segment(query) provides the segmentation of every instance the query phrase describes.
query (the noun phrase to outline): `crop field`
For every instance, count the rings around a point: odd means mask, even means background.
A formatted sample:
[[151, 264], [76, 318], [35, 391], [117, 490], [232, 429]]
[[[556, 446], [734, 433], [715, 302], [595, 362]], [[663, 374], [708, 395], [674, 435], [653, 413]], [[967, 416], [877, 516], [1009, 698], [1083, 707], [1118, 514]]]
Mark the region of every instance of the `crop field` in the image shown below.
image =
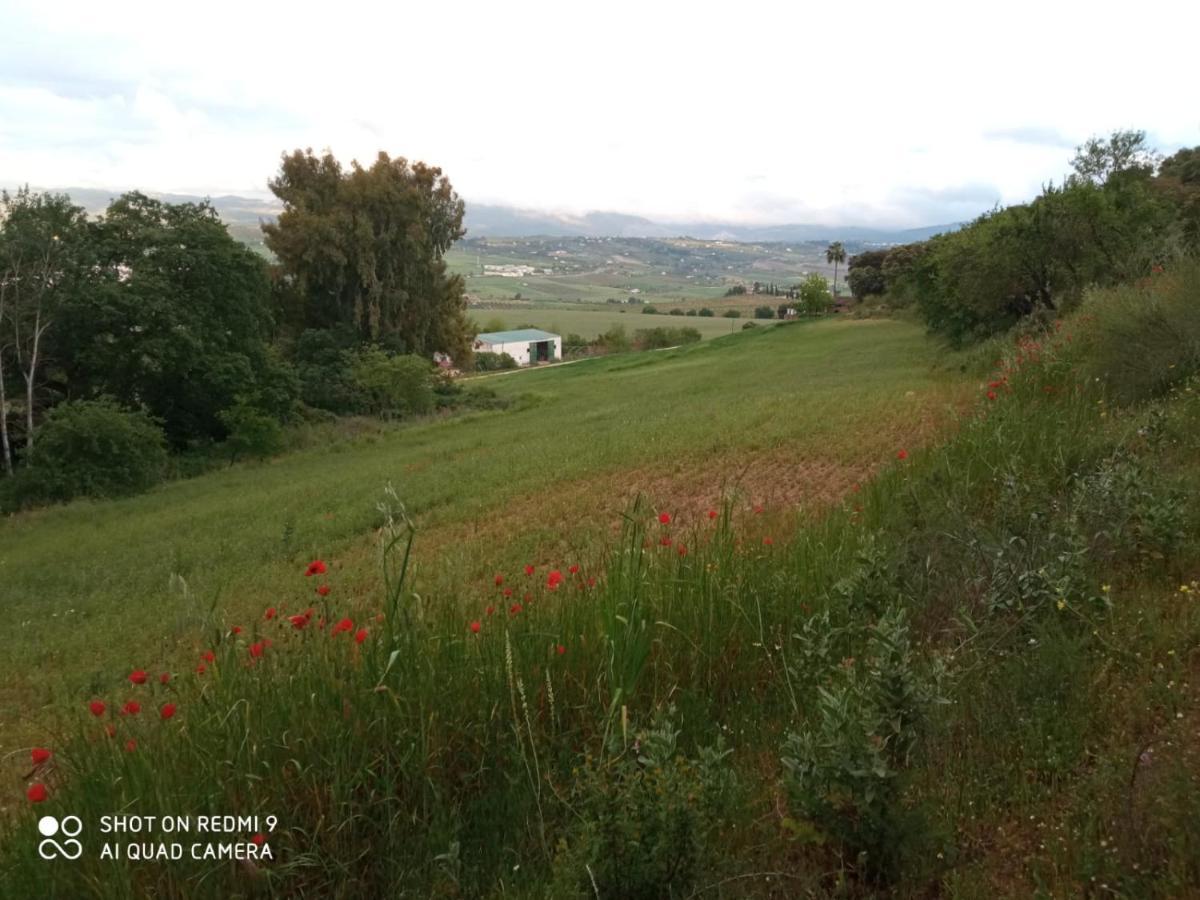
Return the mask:
[[[567, 551], [595, 558], [625, 506], [637, 492], [679, 510], [701, 510], [728, 497], [742, 507], [760, 503], [781, 528], [833, 502], [901, 446], [915, 446], [928, 439], [963, 392], [962, 378], [935, 365], [938, 355], [917, 326], [898, 322], [823, 321], [748, 332], [674, 351], [614, 356], [488, 382], [515, 402], [510, 409], [398, 427], [167, 485], [144, 496], [108, 502], [77, 502], [0, 521], [0, 569], [11, 636], [0, 666], [0, 755], [41, 738], [52, 711], [105, 688], [135, 659], [177, 669], [215, 632], [284, 600], [298, 561], [319, 557], [334, 560], [345, 590], [360, 598], [379, 588], [374, 535], [382, 520], [375, 506], [390, 483], [420, 528], [416, 583], [431, 596], [453, 604], [497, 567]], [[581, 331], [588, 327], [556, 311], [544, 324]], [[727, 320], [663, 318], [674, 324], [729, 328]], [[655, 316], [610, 316], [640, 326]]]
[[[704, 340], [731, 334], [741, 329], [748, 318], [731, 319], [722, 317], [676, 316], [661, 313], [645, 314], [635, 307], [580, 308], [531, 306], [527, 308], [473, 309], [471, 314], [480, 331], [511, 329], [526, 326], [540, 328], [562, 335], [574, 333], [590, 340], [615, 327], [623, 327], [631, 338], [637, 329], [691, 327], [699, 331]], [[766, 326], [774, 324], [779, 320], [756, 320], [755, 325]]]

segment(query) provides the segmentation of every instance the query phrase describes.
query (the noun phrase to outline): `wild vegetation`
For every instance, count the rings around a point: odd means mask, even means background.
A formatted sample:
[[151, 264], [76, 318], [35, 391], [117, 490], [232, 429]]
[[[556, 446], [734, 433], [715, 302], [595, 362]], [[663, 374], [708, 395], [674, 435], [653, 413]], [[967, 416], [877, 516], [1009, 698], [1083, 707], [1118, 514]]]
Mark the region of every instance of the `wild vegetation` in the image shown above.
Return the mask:
[[[236, 466], [135, 497], [76, 503], [0, 522], [4, 571], [20, 636], [1, 689], [22, 794], [8, 799], [0, 839], [0, 894], [18, 896], [472, 896], [565, 897], [1188, 896], [1200, 890], [1200, 702], [1200, 262], [1194, 257], [1194, 152], [1159, 163], [1134, 132], [1081, 146], [1072, 178], [1025, 206], [996, 211], [958, 233], [849, 260], [847, 282], [862, 297], [881, 283], [894, 305], [910, 300], [945, 350], [909, 322], [804, 319], [699, 343], [686, 327], [635, 332], [642, 344], [691, 342], [663, 353], [599, 358], [506, 379], [467, 395], [386, 346], [385, 312], [402, 294], [364, 288], [342, 296], [345, 321], [292, 335], [319, 373], [293, 373], [300, 390], [325, 390], [375, 417], [364, 440], [327, 439], [267, 466]], [[38, 464], [61, 493], [127, 494], [165, 465], [167, 440], [146, 412], [97, 396], [59, 401], [36, 429]], [[234, 859], [103, 860], [97, 847], [73, 866], [46, 865], [30, 838], [39, 814], [176, 816], [201, 811], [259, 817], [230, 836]], [[278, 421], [248, 394], [215, 411], [236, 457], [278, 440]], [[20, 341], [46, 322], [20, 277]], [[412, 419], [453, 404], [479, 410], [453, 419]], [[35, 355], [24, 342], [6, 358], [23, 374]], [[172, 838], [160, 829], [137, 838], [146, 855]], [[98, 464], [112, 454], [126, 462], [115, 474]], [[380, 160], [388, 183], [408, 170]], [[61, 205], [62, 222], [92, 227]], [[631, 340], [615, 327], [601, 341]]]

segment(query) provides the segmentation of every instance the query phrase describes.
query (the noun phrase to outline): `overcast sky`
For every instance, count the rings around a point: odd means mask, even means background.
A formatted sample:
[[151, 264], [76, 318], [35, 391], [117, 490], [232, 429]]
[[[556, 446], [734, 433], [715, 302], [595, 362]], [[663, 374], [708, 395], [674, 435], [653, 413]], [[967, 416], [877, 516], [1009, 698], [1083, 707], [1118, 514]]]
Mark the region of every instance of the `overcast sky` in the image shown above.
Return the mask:
[[300, 2], [4, 2], [0, 8], [0, 183], [262, 196], [284, 149], [330, 147], [339, 158], [369, 160], [378, 149], [440, 165], [466, 200], [566, 211], [615, 210], [659, 218], [906, 226], [968, 219], [994, 204], [1023, 201], [1066, 172], [1073, 147], [1090, 135], [1124, 127], [1144, 128], [1162, 151], [1200, 143], [1196, 42], [1200, 29], [1200, 2], [986, 3], [944, 3], [656, 2], [528, 2], [320, 3], [310, 14]]

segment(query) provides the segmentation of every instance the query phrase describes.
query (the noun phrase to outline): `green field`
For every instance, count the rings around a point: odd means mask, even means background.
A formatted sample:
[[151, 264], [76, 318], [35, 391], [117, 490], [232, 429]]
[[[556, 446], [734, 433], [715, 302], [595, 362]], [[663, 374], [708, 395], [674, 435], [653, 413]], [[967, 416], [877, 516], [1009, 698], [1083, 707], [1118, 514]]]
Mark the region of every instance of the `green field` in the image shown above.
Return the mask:
[[[614, 327], [623, 327], [631, 338], [637, 330], [658, 327], [676, 328], [683, 327], [696, 328], [704, 340], [731, 334], [741, 329], [749, 318], [730, 319], [722, 317], [680, 316], [641, 313], [638, 307], [631, 307], [579, 309], [532, 306], [526, 309], [471, 309], [471, 316], [480, 331], [497, 330], [490, 327], [499, 322], [503, 329], [513, 329], [526, 326], [539, 328], [563, 335], [574, 333], [590, 340]], [[755, 325], [766, 326], [776, 324], [777, 320], [758, 320]]]
[[[681, 509], [708, 507], [726, 492], [741, 504], [760, 503], [785, 520], [832, 501], [901, 446], [922, 443], [963, 383], [933, 365], [938, 354], [917, 326], [898, 322], [829, 321], [748, 332], [670, 352], [613, 356], [488, 383], [517, 402], [510, 410], [430, 421], [166, 485], [146, 495], [111, 502], [80, 502], [12, 517], [0, 523], [0, 569], [12, 637], [0, 668], [0, 755], [43, 734], [49, 706], [79, 703], [79, 698], [111, 686], [132, 665], [178, 666], [217, 628], [257, 616], [266, 605], [284, 602], [298, 562], [318, 556], [333, 560], [358, 597], [378, 588], [373, 552], [377, 501], [390, 481], [422, 529], [418, 585], [452, 603], [467, 585], [481, 583], [495, 567], [586, 546], [587, 539], [606, 538], [622, 507], [639, 491]], [[650, 316], [621, 316], [639, 325]], [[565, 331], [586, 326], [560, 321]]]

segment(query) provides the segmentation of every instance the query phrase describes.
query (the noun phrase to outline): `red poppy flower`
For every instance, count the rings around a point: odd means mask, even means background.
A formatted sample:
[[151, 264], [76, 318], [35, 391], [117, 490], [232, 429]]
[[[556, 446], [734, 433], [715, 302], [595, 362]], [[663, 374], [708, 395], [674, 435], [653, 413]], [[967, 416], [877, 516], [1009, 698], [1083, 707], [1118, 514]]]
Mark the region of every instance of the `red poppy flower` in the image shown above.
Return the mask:
[[326, 596], [330, 593], [330, 588], [328, 584], [322, 584], [316, 588], [316, 592], [321, 596]]
[[504, 588], [503, 595], [507, 598], [512, 597], [514, 592], [512, 588]]
[[135, 715], [141, 712], [141, 705], [135, 700], [130, 700], [122, 707], [121, 712], [122, 715]]
[[686, 546], [681, 543], [677, 545], [677, 549], [680, 557], [683, 557], [687, 555], [687, 550]]
[[557, 654], [561, 656], [566, 653], [566, 648], [563, 644], [558, 644], [556, 648]]
[[168, 720], [174, 716], [177, 708], [175, 704], [167, 703], [162, 706], [160, 712], [161, 718], [164, 720]]
[[309, 617], [303, 614], [289, 616], [289, 620], [294, 628], [298, 630], [302, 629], [309, 623]]
[[195, 670], [197, 674], [201, 675], [205, 674], [207, 668], [204, 663], [199, 663]]
[[349, 618], [343, 618], [336, 624], [332, 630], [331, 634], [338, 634], [342, 632], [349, 632], [353, 630], [353, 621]]
[[145, 683], [147, 679], [146, 671], [138, 669], [140, 670], [134, 670], [128, 677], [132, 683], [140, 685]]
[[996, 400], [997, 396], [996, 392], [992, 390], [989, 390], [986, 395], [988, 400], [992, 400], [992, 401]]
[[265, 645], [264, 642], [256, 642], [249, 647], [249, 653], [252, 658], [260, 658], [263, 654]]
[[104, 702], [99, 700], [94, 700], [89, 703], [89, 709], [92, 715], [98, 717], [103, 716], [106, 710], [106, 706]]
[[277, 612], [275, 607], [269, 607], [266, 611], [264, 616], [265, 620], [271, 620], [276, 616]]
[[760, 505], [756, 505], [753, 510], [754, 514], [758, 515], [763, 513], [764, 507]]
[[708, 512], [708, 517], [711, 521], [718, 517], [718, 511], [714, 509], [710, 509]]
[[31, 751], [31, 757], [32, 763], [35, 767], [40, 766], [51, 758], [52, 752], [43, 748], [33, 748]]
[[671, 517], [669, 513], [664, 512], [659, 514], [658, 519], [659, 522], [664, 525], [669, 524], [671, 520]]
[[264, 844], [266, 839], [264, 835], [260, 833], [256, 833], [251, 839], [252, 843], [256, 845], [260, 846]]
[[243, 629], [239, 626], [233, 626], [231, 629], [231, 634], [236, 635], [240, 634]]
[[35, 783], [28, 788], [27, 793], [27, 799], [32, 803], [40, 803], [46, 800], [47, 796], [47, 791], [44, 785], [40, 783]]
[[589, 577], [587, 584], [588, 584], [588, 587], [595, 587], [596, 583], [596, 577]]
[[475, 620], [470, 623], [470, 629], [472, 633], [477, 634], [481, 631], [482, 626], [480, 620]]
[[308, 566], [305, 572], [305, 577], [310, 577], [314, 575], [325, 574], [327, 570], [326, 564], [322, 561], [318, 559], [311, 562]]
[[514, 603], [510, 608], [510, 615], [515, 616], [521, 612], [523, 608], [520, 603]]
[[355, 640], [357, 644], [361, 644], [367, 639], [368, 635], [368, 629], [364, 628], [360, 628], [355, 635]]
[[560, 570], [555, 569], [550, 572], [547, 577], [547, 586], [550, 590], [554, 590], [563, 580], [563, 576]]
[[497, 573], [494, 578], [494, 582], [496, 586], [501, 586], [504, 581], [503, 575]]
[[580, 566], [578, 564], [574, 564], [569, 567], [568, 572], [573, 575], [578, 574], [580, 570]]
[[170, 680], [170, 674], [164, 672], [159, 676], [159, 680], [161, 684], [168, 684]]
[[493, 605], [489, 605], [486, 609], [486, 615], [489, 617], [493, 615], [495, 611], [495, 607]]
[[531, 576], [534, 574], [535, 568], [532, 564], [527, 564], [524, 568], [524, 572], [526, 576]]
[[665, 547], [668, 547], [672, 545], [672, 541], [670, 537], [665, 534], [660, 540], [660, 544]]
[[215, 653], [211, 650], [206, 650], [201, 656], [204, 661], [208, 663], [211, 663], [215, 661]]
[[137, 748], [137, 742], [133, 739], [128, 739], [125, 745], [125, 751], [133, 753]]
[[904, 449], [902, 449], [897, 452], [896, 457], [899, 460], [903, 460], [907, 459], [908, 455], [907, 451]]

